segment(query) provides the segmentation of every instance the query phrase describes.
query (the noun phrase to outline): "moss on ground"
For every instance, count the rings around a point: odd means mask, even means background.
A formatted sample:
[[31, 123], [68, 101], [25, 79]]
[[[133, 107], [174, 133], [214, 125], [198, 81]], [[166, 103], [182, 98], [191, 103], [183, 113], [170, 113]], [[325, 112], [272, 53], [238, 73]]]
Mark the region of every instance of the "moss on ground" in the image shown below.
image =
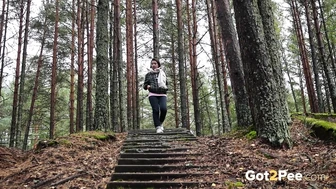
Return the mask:
[[336, 123], [330, 122], [324, 120], [301, 116], [296, 116], [294, 117], [300, 120], [304, 123], [311, 127], [317, 137], [323, 140], [331, 140], [336, 142]]
[[75, 136], [85, 137], [94, 138], [98, 140], [103, 140], [101, 141], [108, 140], [114, 140], [115, 138], [115, 133], [111, 132], [94, 131], [86, 131], [88, 132], [83, 132], [72, 134]]
[[244, 135], [250, 140], [257, 138], [257, 132], [253, 130], [254, 131], [250, 131], [248, 134]]

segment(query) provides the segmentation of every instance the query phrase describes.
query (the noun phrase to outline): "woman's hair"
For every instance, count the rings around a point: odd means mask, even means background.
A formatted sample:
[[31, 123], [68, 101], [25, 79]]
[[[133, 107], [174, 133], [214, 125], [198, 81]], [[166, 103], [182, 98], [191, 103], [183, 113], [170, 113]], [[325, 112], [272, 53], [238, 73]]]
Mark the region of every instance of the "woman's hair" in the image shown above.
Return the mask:
[[161, 66], [159, 60], [155, 58], [152, 58], [151, 62], [154, 61], [156, 61], [158, 65], [159, 68]]

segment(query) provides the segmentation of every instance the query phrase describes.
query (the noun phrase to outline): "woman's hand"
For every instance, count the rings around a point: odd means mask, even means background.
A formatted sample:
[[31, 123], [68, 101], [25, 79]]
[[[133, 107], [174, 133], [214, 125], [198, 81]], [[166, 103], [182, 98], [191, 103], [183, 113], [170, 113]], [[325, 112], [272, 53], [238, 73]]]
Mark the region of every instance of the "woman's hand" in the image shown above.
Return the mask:
[[147, 85], [147, 91], [150, 87], [150, 85]]

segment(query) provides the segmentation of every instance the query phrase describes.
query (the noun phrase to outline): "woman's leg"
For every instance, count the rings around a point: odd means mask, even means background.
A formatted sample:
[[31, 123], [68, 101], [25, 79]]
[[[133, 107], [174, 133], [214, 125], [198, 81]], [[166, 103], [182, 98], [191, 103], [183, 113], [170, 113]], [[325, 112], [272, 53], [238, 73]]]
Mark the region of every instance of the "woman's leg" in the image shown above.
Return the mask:
[[149, 99], [152, 109], [152, 113], [153, 117], [154, 125], [156, 127], [161, 125], [159, 115], [160, 109], [159, 102], [159, 98], [155, 96], [150, 96]]
[[165, 96], [160, 96], [159, 99], [158, 104], [159, 102], [160, 112], [160, 126], [163, 123], [166, 117], [167, 111], [167, 97]]

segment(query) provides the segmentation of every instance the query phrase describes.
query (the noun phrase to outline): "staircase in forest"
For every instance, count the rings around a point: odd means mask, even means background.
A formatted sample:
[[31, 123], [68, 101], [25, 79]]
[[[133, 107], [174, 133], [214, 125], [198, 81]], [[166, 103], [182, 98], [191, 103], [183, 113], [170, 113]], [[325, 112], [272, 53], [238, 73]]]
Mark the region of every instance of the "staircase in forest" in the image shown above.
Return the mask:
[[128, 136], [123, 145], [122, 150], [110, 182], [109, 182], [106, 189], [139, 189], [144, 188], [148, 189], [165, 188], [199, 188], [210, 187], [214, 182], [202, 182], [203, 178], [210, 175], [211, 166], [207, 166], [197, 165], [197, 159], [200, 154], [195, 153], [193, 142], [197, 142], [197, 138], [185, 129], [166, 129], [163, 133], [157, 134], [154, 129], [150, 130], [139, 130], [129, 132]]

